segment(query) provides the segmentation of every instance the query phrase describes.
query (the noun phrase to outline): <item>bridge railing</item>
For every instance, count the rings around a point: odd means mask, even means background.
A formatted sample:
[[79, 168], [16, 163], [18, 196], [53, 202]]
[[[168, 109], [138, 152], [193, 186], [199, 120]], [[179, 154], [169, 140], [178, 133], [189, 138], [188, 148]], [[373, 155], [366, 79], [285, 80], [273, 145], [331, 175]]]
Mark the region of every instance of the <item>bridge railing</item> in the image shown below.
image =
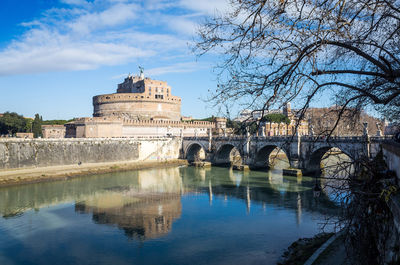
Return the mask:
[[[364, 142], [367, 138], [364, 136], [333, 136], [329, 137], [321, 136], [300, 136], [301, 141], [321, 141], [342, 142], [340, 141], [349, 142]], [[251, 141], [266, 141], [264, 140], [273, 141], [290, 141], [298, 139], [296, 136], [284, 136], [251, 136]], [[213, 136], [212, 139], [214, 141], [226, 141], [233, 140], [231, 141], [239, 140], [243, 140], [247, 139], [247, 136], [241, 135], [235, 135], [231, 136]], [[379, 142], [393, 139], [393, 135], [386, 135], [384, 136], [369, 136], [369, 140]], [[210, 139], [206, 136], [197, 137], [195, 136], [183, 136], [184, 140], [207, 140]]]
[[365, 136], [333, 136], [329, 137], [323, 136], [304, 136], [300, 138], [302, 141], [315, 142], [321, 141], [330, 142], [362, 142], [366, 140]]
[[385, 135], [383, 136], [371, 136], [370, 139], [372, 141], [379, 142], [388, 141], [392, 141], [394, 139], [394, 135]]
[[202, 137], [190, 136], [184, 136], [183, 139], [186, 140], [207, 140], [208, 142], [208, 137], [200, 136]]

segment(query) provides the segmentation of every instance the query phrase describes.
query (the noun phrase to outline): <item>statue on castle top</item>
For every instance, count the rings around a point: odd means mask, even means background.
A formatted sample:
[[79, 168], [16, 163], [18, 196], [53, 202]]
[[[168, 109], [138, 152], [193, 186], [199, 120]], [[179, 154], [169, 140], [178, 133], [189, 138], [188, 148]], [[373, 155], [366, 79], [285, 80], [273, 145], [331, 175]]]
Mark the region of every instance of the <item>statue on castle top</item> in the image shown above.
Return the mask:
[[144, 68], [142, 66], [138, 66], [140, 74], [140, 76], [143, 80], [144, 76]]

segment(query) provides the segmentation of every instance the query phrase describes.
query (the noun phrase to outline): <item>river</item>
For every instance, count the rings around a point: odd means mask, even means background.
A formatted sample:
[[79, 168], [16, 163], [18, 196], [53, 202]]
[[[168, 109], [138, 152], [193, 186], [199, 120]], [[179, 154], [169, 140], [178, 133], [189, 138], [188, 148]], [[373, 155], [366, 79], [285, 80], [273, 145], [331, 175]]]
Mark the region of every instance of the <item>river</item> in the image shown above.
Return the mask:
[[167, 167], [96, 175], [68, 180], [0, 188], [0, 264], [180, 264], [275, 264], [285, 249], [294, 241], [301, 237], [311, 237], [319, 232], [327, 217], [334, 217], [336, 206], [323, 194], [318, 198], [313, 198], [314, 179], [307, 177], [296, 177], [282, 176], [281, 170], [242, 172], [216, 166], [208, 169], [189, 167]]

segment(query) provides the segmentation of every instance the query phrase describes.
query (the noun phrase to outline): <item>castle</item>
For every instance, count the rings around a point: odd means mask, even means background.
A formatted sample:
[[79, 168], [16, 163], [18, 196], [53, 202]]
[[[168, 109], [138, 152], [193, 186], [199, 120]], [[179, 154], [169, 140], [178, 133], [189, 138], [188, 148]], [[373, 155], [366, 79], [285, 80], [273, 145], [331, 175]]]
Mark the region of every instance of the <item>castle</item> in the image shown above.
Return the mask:
[[181, 121], [181, 98], [171, 94], [171, 88], [165, 81], [153, 80], [146, 77], [146, 79], [142, 72], [140, 76], [133, 76], [129, 75], [124, 81], [124, 82], [118, 85], [117, 93], [93, 96], [94, 117], [112, 117], [123, 118], [131, 120], [160, 120]]
[[92, 138], [115, 137], [156, 136], [206, 136], [212, 133], [216, 134], [224, 133], [226, 126], [226, 119], [222, 118], [217, 118], [214, 122], [186, 120], [181, 117], [181, 98], [172, 95], [171, 87], [164, 81], [154, 80], [144, 76], [142, 68], [140, 75], [132, 76], [130, 74], [125, 78], [124, 82], [118, 85], [116, 93], [93, 96], [93, 117], [78, 118], [62, 126], [51, 125], [43, 126], [42, 130], [45, 138], [59, 138], [63, 137], [72, 138]]

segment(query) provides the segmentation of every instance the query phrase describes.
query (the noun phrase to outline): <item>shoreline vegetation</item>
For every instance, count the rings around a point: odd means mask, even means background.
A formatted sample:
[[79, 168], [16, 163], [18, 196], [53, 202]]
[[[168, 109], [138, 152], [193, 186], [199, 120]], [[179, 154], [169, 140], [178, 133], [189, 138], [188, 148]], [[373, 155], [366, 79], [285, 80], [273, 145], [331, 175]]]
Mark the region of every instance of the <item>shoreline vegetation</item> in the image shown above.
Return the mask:
[[188, 165], [187, 160], [177, 159], [170, 159], [172, 160], [152, 161], [127, 161], [113, 162], [91, 163], [86, 163], [69, 165], [42, 167], [16, 168], [12, 169], [0, 169], [0, 187], [10, 186], [35, 183], [61, 180], [65, 180], [79, 176], [90, 175], [123, 171], [170, 166], [175, 166]]
[[335, 233], [320, 233], [311, 238], [299, 238], [297, 241], [293, 242], [283, 254], [277, 264], [280, 265], [296, 265], [296, 264], [300, 265], [305, 263], [314, 253], [316, 251]]

